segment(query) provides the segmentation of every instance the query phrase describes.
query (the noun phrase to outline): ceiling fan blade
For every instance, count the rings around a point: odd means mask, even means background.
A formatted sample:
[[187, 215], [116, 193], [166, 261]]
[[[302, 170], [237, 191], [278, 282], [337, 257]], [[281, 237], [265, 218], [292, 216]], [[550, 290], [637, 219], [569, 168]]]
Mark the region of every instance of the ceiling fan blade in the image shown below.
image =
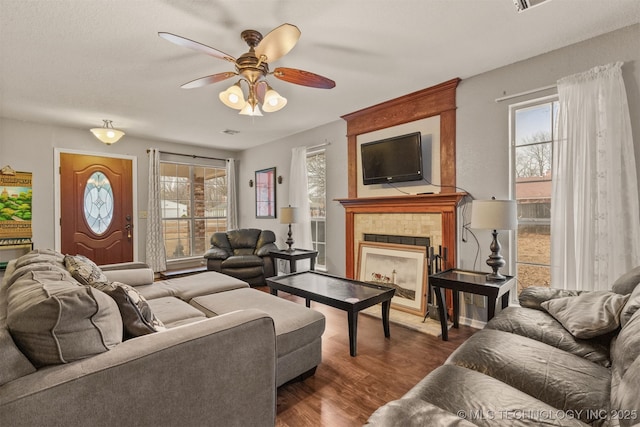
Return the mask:
[[226, 60], [230, 62], [234, 62], [237, 60], [235, 58], [225, 53], [213, 48], [192, 40], [171, 33], [163, 32], [159, 32], [158, 35], [162, 38], [180, 46], [195, 50], [220, 59]]
[[335, 82], [332, 80], [322, 76], [307, 71], [291, 68], [279, 67], [274, 70], [272, 74], [277, 78], [284, 81], [295, 84], [317, 88], [328, 89], [335, 87]]
[[198, 88], [204, 86], [222, 81], [237, 75], [237, 73], [231, 72], [224, 72], [204, 77], [191, 81], [182, 85], [181, 88], [186, 89]]
[[259, 44], [255, 48], [255, 53], [258, 58], [262, 58], [263, 54], [266, 58], [265, 62], [270, 62], [275, 61], [288, 53], [296, 44], [301, 34], [300, 30], [295, 25], [289, 24], [283, 24], [276, 28], [263, 37]]

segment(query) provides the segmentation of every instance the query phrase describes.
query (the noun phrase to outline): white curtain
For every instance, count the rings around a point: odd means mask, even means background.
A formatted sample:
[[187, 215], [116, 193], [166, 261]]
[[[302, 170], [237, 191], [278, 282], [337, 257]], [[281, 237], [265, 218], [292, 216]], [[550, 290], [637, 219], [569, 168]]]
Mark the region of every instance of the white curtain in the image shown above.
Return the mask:
[[236, 170], [235, 159], [229, 158], [226, 164], [227, 186], [227, 230], [233, 230], [238, 229], [237, 194], [236, 179]]
[[554, 287], [584, 290], [607, 290], [617, 277], [639, 264], [640, 219], [635, 158], [627, 100], [621, 69], [623, 63], [613, 63], [558, 80], [559, 104], [558, 136], [554, 146], [551, 233], [552, 282]]
[[152, 147], [148, 153], [149, 166], [148, 187], [148, 194], [146, 246], [146, 263], [152, 268], [154, 272], [166, 271], [166, 253], [164, 243], [161, 204], [160, 179], [160, 151]]
[[[297, 218], [298, 222], [292, 225], [292, 236], [295, 242], [293, 247], [304, 249], [313, 249], [312, 242], [310, 207], [308, 185], [307, 162], [306, 147], [296, 147], [292, 149], [292, 155], [290, 171], [289, 200], [290, 206], [297, 208]], [[298, 261], [296, 265], [298, 272], [310, 268], [310, 261], [308, 259]]]

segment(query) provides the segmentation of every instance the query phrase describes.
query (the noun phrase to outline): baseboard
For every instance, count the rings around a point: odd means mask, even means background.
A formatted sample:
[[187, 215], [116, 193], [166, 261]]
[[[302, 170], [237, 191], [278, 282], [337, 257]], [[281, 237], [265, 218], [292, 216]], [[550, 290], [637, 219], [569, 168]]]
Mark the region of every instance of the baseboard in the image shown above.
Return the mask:
[[472, 327], [478, 329], [483, 329], [486, 324], [486, 322], [475, 319], [472, 319], [464, 317], [460, 317], [459, 320], [459, 324]]

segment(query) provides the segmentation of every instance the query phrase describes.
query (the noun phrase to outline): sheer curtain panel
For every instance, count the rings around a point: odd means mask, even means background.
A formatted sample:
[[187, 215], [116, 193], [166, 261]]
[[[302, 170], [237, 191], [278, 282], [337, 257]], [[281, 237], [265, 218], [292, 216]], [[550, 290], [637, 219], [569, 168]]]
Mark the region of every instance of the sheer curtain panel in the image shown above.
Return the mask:
[[[295, 242], [294, 247], [304, 249], [313, 249], [309, 195], [308, 184], [307, 161], [307, 156], [306, 147], [294, 147], [292, 150], [292, 155], [290, 171], [289, 202], [290, 206], [297, 208], [298, 222], [292, 225], [293, 238]], [[310, 268], [310, 261], [306, 259], [297, 262], [297, 270], [300, 271]]]
[[160, 170], [160, 151], [152, 147], [148, 153], [149, 166], [148, 187], [148, 204], [146, 251], [146, 263], [152, 268], [154, 272], [166, 271], [166, 254], [164, 242], [161, 203]]
[[228, 158], [226, 165], [227, 193], [227, 230], [234, 230], [238, 228], [237, 198], [236, 177], [236, 159]]
[[640, 216], [635, 158], [626, 92], [622, 76], [622, 62], [592, 68], [586, 72], [569, 76], [558, 81], [559, 105], [558, 136], [554, 143], [553, 177], [551, 228], [552, 286], [583, 290], [607, 290], [617, 277], [639, 264]]

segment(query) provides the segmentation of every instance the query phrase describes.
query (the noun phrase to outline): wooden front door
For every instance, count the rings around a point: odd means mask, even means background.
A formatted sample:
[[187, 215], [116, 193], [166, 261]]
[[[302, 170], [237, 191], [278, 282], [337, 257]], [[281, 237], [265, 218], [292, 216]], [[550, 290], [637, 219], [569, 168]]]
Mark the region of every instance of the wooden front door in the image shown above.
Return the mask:
[[61, 153], [60, 158], [61, 252], [65, 254], [78, 254], [83, 255], [100, 265], [122, 262], [133, 261], [133, 215], [132, 160], [128, 159]]

